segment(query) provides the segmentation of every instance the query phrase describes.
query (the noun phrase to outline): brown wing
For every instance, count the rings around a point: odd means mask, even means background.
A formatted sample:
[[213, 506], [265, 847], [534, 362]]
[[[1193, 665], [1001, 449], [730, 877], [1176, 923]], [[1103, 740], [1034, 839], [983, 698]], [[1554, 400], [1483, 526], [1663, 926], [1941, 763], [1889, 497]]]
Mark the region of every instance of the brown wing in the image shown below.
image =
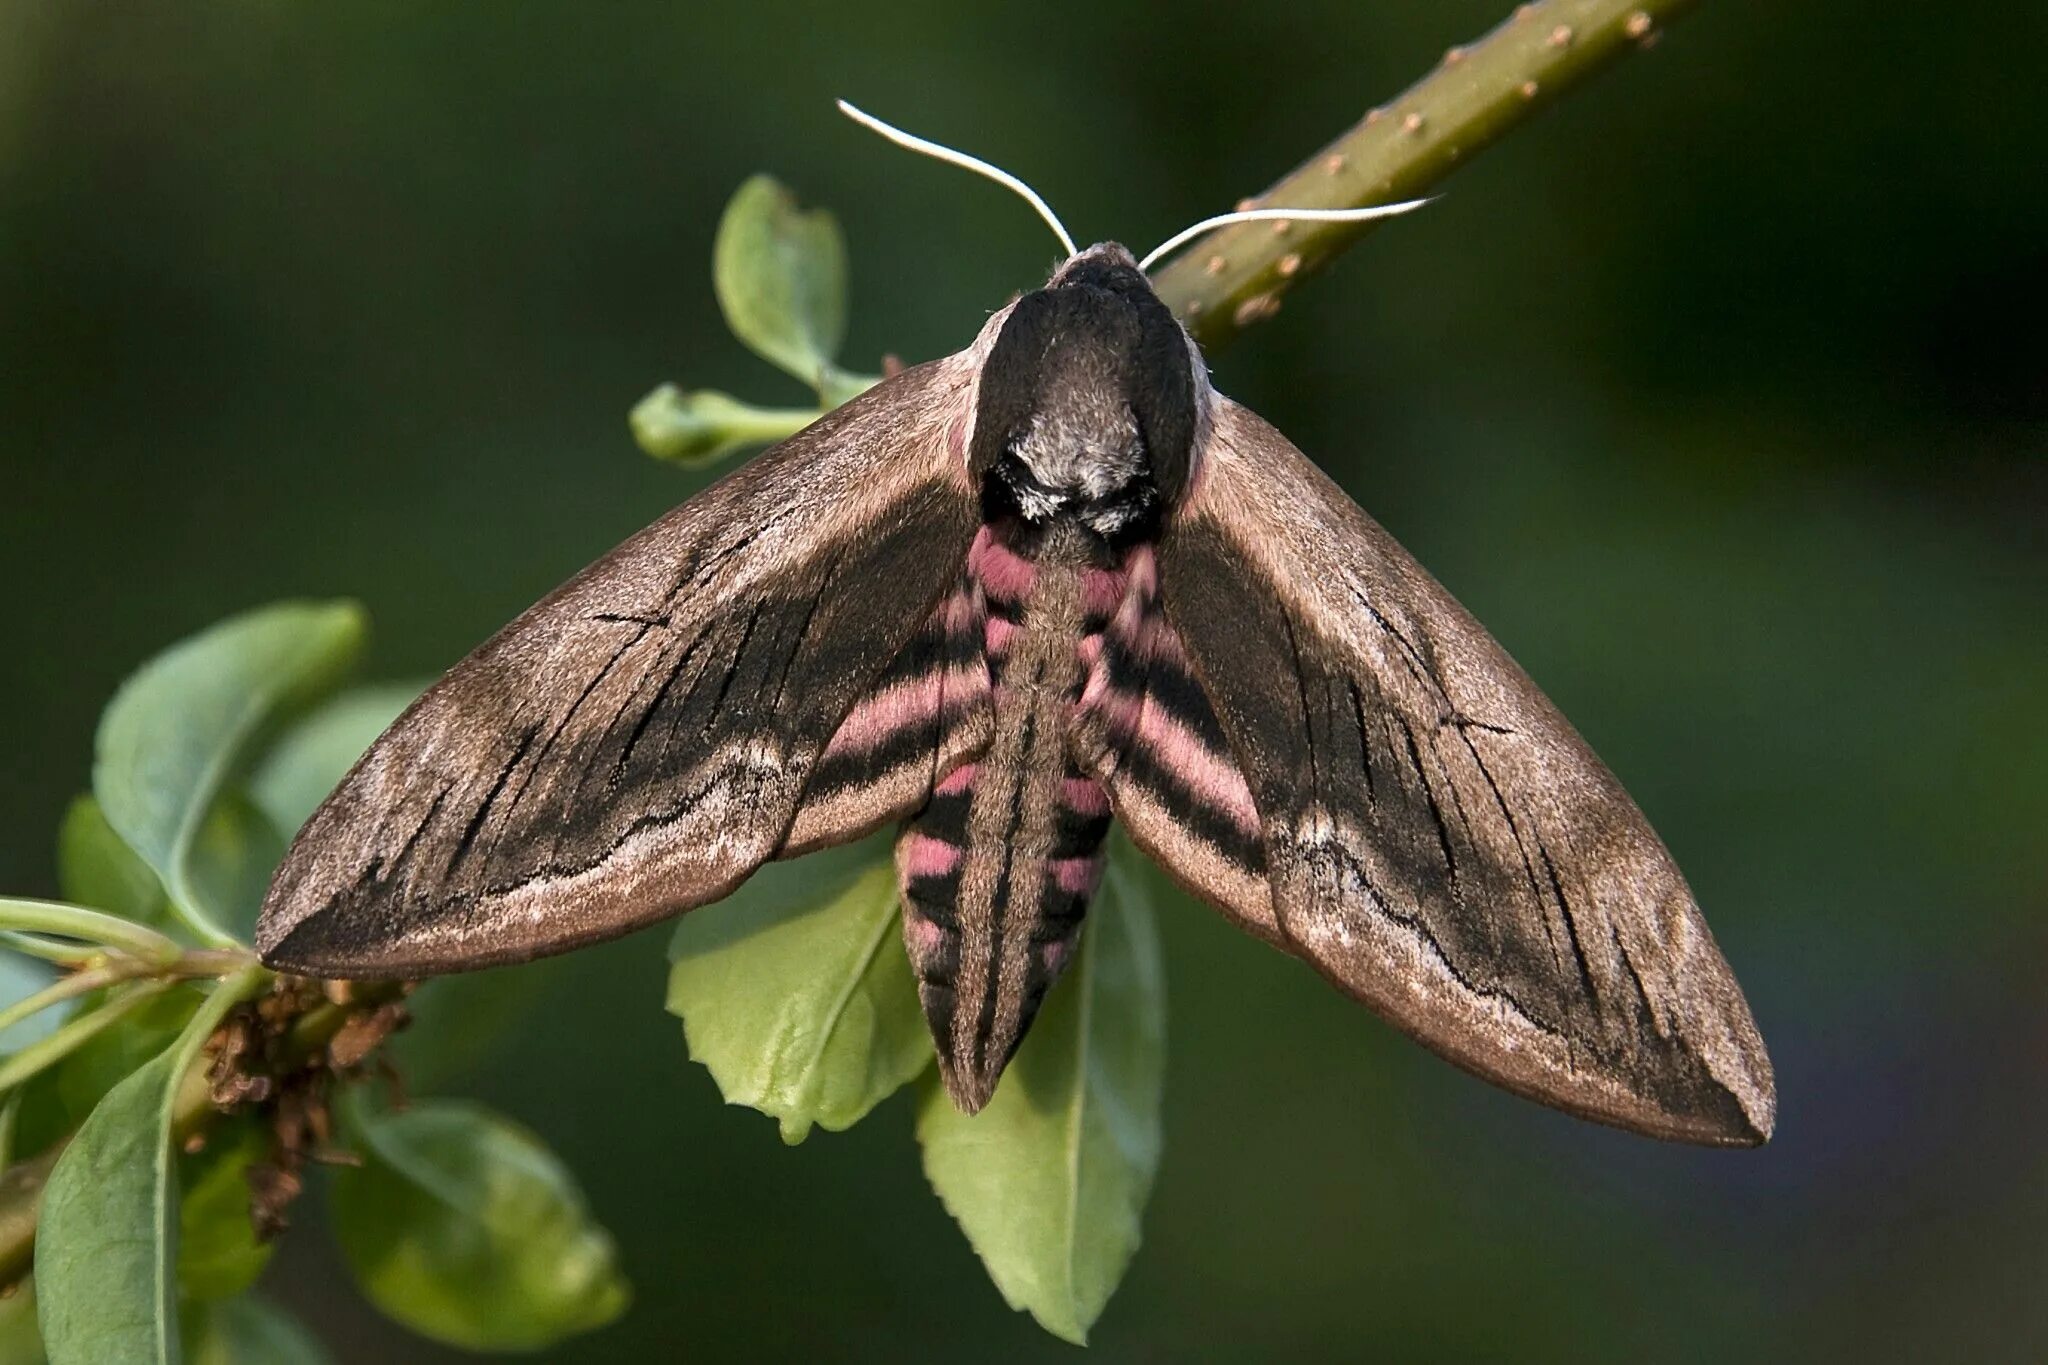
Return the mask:
[[[745, 465], [592, 565], [461, 662], [388, 730], [302, 830], [272, 883], [256, 938], [266, 963], [335, 977], [411, 975], [523, 960], [621, 933], [721, 897], [785, 845], [813, 767], [853, 705], [925, 626], [961, 573], [978, 517], [959, 455], [969, 421], [976, 360], [965, 354], [905, 371]], [[804, 824], [806, 848], [846, 839], [924, 800], [914, 764], [861, 794], [842, 776]]]
[[1192, 892], [1213, 903], [1243, 929], [1287, 947], [1274, 915], [1261, 817], [1216, 712], [1196, 677], [1187, 650], [1160, 605], [1157, 556], [1152, 548], [1139, 545], [1128, 554], [1121, 601], [1086, 647], [1089, 660], [1083, 689], [1074, 713], [1073, 750], [1084, 771], [1105, 788], [1114, 814], [1136, 844]]
[[1247, 782], [1263, 827], [1274, 915], [1283, 945], [1423, 1043], [1478, 1074], [1539, 1101], [1657, 1137], [1749, 1145], [1769, 1137], [1775, 1113], [1771, 1067], [1743, 997], [1668, 852], [1610, 772], [1514, 662], [1426, 572], [1273, 428], [1241, 406], [1218, 399], [1191, 501], [1174, 516], [1159, 545], [1162, 602]]

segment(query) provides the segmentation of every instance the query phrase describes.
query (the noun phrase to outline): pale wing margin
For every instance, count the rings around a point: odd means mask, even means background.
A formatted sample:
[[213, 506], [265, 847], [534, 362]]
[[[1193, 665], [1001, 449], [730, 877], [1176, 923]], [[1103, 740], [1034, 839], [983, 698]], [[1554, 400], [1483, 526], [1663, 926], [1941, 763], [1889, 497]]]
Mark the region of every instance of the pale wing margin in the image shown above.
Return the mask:
[[1276, 430], [1247, 409], [1218, 397], [1192, 500], [1170, 521], [1160, 544], [1161, 597], [1247, 778], [1264, 828], [1274, 907], [1285, 946], [1419, 1040], [1473, 1072], [1542, 1102], [1659, 1137], [1720, 1144], [1761, 1143], [1774, 1126], [1772, 1068], [1745, 1001], [1671, 856], [1612, 774], [1515, 663], [1441, 586]]
[[[604, 938], [721, 897], [779, 850], [796, 816], [808, 773], [841, 720], [956, 583], [979, 516], [960, 458], [971, 414], [976, 361], [968, 352], [905, 371], [737, 470], [603, 557], [463, 660], [389, 729], [302, 830], [272, 884], [258, 929], [258, 947], [269, 964], [335, 976], [410, 975], [522, 960]], [[842, 831], [809, 821], [812, 846], [871, 827], [889, 813], [838, 803]]]

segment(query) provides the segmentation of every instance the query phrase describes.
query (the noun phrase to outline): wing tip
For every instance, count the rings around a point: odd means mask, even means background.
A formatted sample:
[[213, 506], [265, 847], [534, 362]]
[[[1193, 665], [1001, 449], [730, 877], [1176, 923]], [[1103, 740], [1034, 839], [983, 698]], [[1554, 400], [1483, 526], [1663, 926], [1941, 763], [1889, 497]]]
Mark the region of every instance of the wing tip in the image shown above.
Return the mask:
[[1717, 1148], [1744, 1149], [1760, 1147], [1769, 1142], [1775, 1131], [1775, 1096], [1770, 1087], [1730, 1086], [1716, 1081], [1710, 1088], [1684, 1096], [1677, 1104], [1673, 1095], [1655, 1097], [1637, 1092], [1617, 1104], [1611, 1093], [1596, 1100], [1584, 1095], [1573, 1097], [1514, 1086], [1525, 1097], [1577, 1117], [1658, 1140]]
[[1706, 1118], [1698, 1132], [1685, 1134], [1683, 1139], [1713, 1146], [1735, 1148], [1756, 1148], [1767, 1144], [1775, 1133], [1775, 1097], [1767, 1092], [1761, 1096], [1746, 1098], [1731, 1094], [1733, 1113]]
[[1719, 1107], [1725, 1119], [1718, 1145], [1749, 1147], [1763, 1146], [1774, 1136], [1777, 1114], [1777, 1099], [1774, 1069], [1749, 1009], [1729, 975], [1727, 980], [1733, 1006], [1723, 1014], [1726, 1030], [1717, 1043], [1694, 1048], [1695, 1056], [1707, 1077], [1726, 1101]]
[[1727, 1128], [1723, 1146], [1758, 1147], [1769, 1142], [1776, 1132], [1777, 1102], [1774, 1079], [1767, 1060], [1758, 1055], [1761, 1065], [1738, 1085], [1726, 1087], [1739, 1119]]
[[1693, 1079], [1673, 1093], [1665, 1091], [1666, 1102], [1648, 1122], [1624, 1120], [1622, 1125], [1658, 1137], [1718, 1147], [1753, 1148], [1767, 1144], [1775, 1133], [1777, 1102], [1773, 1070], [1757, 1039], [1753, 1047], [1739, 1048], [1734, 1068], [1718, 1067], [1707, 1058], [1693, 1054]]
[[405, 980], [424, 975], [411, 960], [401, 960], [401, 940], [384, 941], [344, 933], [350, 917], [336, 913], [337, 903], [307, 897], [292, 876], [293, 860], [288, 856], [266, 896], [253, 937], [257, 960], [272, 970], [298, 976], [330, 980]]
[[337, 947], [316, 927], [320, 916], [316, 913], [291, 921], [282, 916], [272, 917], [267, 910], [259, 923], [254, 944], [259, 961], [269, 969], [298, 976], [340, 980], [399, 979], [403, 974], [377, 968]]
[[289, 856], [270, 886], [260, 910], [253, 937], [256, 954], [264, 966], [277, 970], [299, 972], [299, 966], [286, 952], [287, 946], [312, 916], [304, 913], [295, 914], [288, 903], [291, 898], [285, 884], [287, 870], [292, 865]]

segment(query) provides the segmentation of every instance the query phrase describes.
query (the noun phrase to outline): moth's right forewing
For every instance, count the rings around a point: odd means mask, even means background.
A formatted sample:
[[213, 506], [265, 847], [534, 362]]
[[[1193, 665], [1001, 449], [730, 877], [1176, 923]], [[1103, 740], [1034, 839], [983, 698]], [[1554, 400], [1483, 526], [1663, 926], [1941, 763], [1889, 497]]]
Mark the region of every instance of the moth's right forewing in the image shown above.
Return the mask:
[[1775, 1104], [1770, 1064], [1743, 997], [1669, 854], [1617, 781], [1515, 663], [1441, 586], [1275, 430], [1244, 408], [1219, 398], [1195, 496], [1168, 525], [1159, 547], [1162, 603], [1246, 778], [1262, 823], [1280, 942], [1425, 1044], [1494, 1082], [1582, 1115], [1662, 1137], [1714, 1143], [1752, 1143], [1769, 1136]]
[[[455, 667], [382, 737], [302, 830], [275, 878], [258, 931], [258, 947], [271, 964], [336, 976], [411, 975], [526, 959], [616, 934], [720, 897], [785, 845], [814, 767], [843, 720], [957, 584], [979, 516], [961, 465], [979, 359], [971, 352], [905, 371], [735, 471], [576, 576]], [[837, 787], [804, 824], [812, 846], [850, 837], [920, 801], [914, 781]]]

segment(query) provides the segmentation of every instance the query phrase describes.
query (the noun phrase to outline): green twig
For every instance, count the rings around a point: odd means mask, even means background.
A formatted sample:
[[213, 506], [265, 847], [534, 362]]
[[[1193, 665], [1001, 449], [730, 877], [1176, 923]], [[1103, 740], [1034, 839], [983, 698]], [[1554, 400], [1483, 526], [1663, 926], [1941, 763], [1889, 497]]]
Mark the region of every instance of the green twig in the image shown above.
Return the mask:
[[55, 964], [75, 968], [89, 965], [103, 958], [106, 951], [100, 946], [67, 942], [12, 930], [0, 930], [0, 950], [10, 951]]
[[167, 979], [137, 983], [118, 993], [97, 1008], [67, 1022], [47, 1036], [8, 1056], [0, 1064], [0, 1095], [63, 1058], [119, 1020], [141, 1004], [169, 987]]
[[[1649, 46], [1693, 0], [1542, 0], [1521, 5], [1507, 21], [1470, 46], [1451, 48], [1438, 68], [1365, 118], [1245, 206], [1339, 208], [1381, 204], [1420, 197], [1471, 156], [1596, 71], [1634, 50]], [[1282, 295], [1378, 224], [1296, 222], [1239, 224], [1196, 240], [1155, 275], [1159, 292], [1206, 348], [1213, 351], [1248, 326], [1276, 312]]]
[[82, 907], [55, 902], [0, 897], [0, 928], [58, 935], [118, 949], [134, 958], [162, 966], [178, 961], [184, 950], [180, 944], [162, 933], [131, 920]]
[[0, 1031], [49, 1007], [105, 987], [140, 978], [186, 979], [223, 978], [257, 965], [251, 953], [238, 950], [190, 950], [168, 965], [121, 956], [108, 958], [101, 954], [98, 960], [1, 1010]]
[[42, 1192], [66, 1142], [60, 1142], [34, 1158], [13, 1164], [0, 1174], [0, 1284], [12, 1288], [30, 1270]]
[[43, 989], [26, 996], [0, 1011], [0, 1032], [43, 1010], [127, 978], [126, 974], [110, 963], [87, 968], [59, 978]]

